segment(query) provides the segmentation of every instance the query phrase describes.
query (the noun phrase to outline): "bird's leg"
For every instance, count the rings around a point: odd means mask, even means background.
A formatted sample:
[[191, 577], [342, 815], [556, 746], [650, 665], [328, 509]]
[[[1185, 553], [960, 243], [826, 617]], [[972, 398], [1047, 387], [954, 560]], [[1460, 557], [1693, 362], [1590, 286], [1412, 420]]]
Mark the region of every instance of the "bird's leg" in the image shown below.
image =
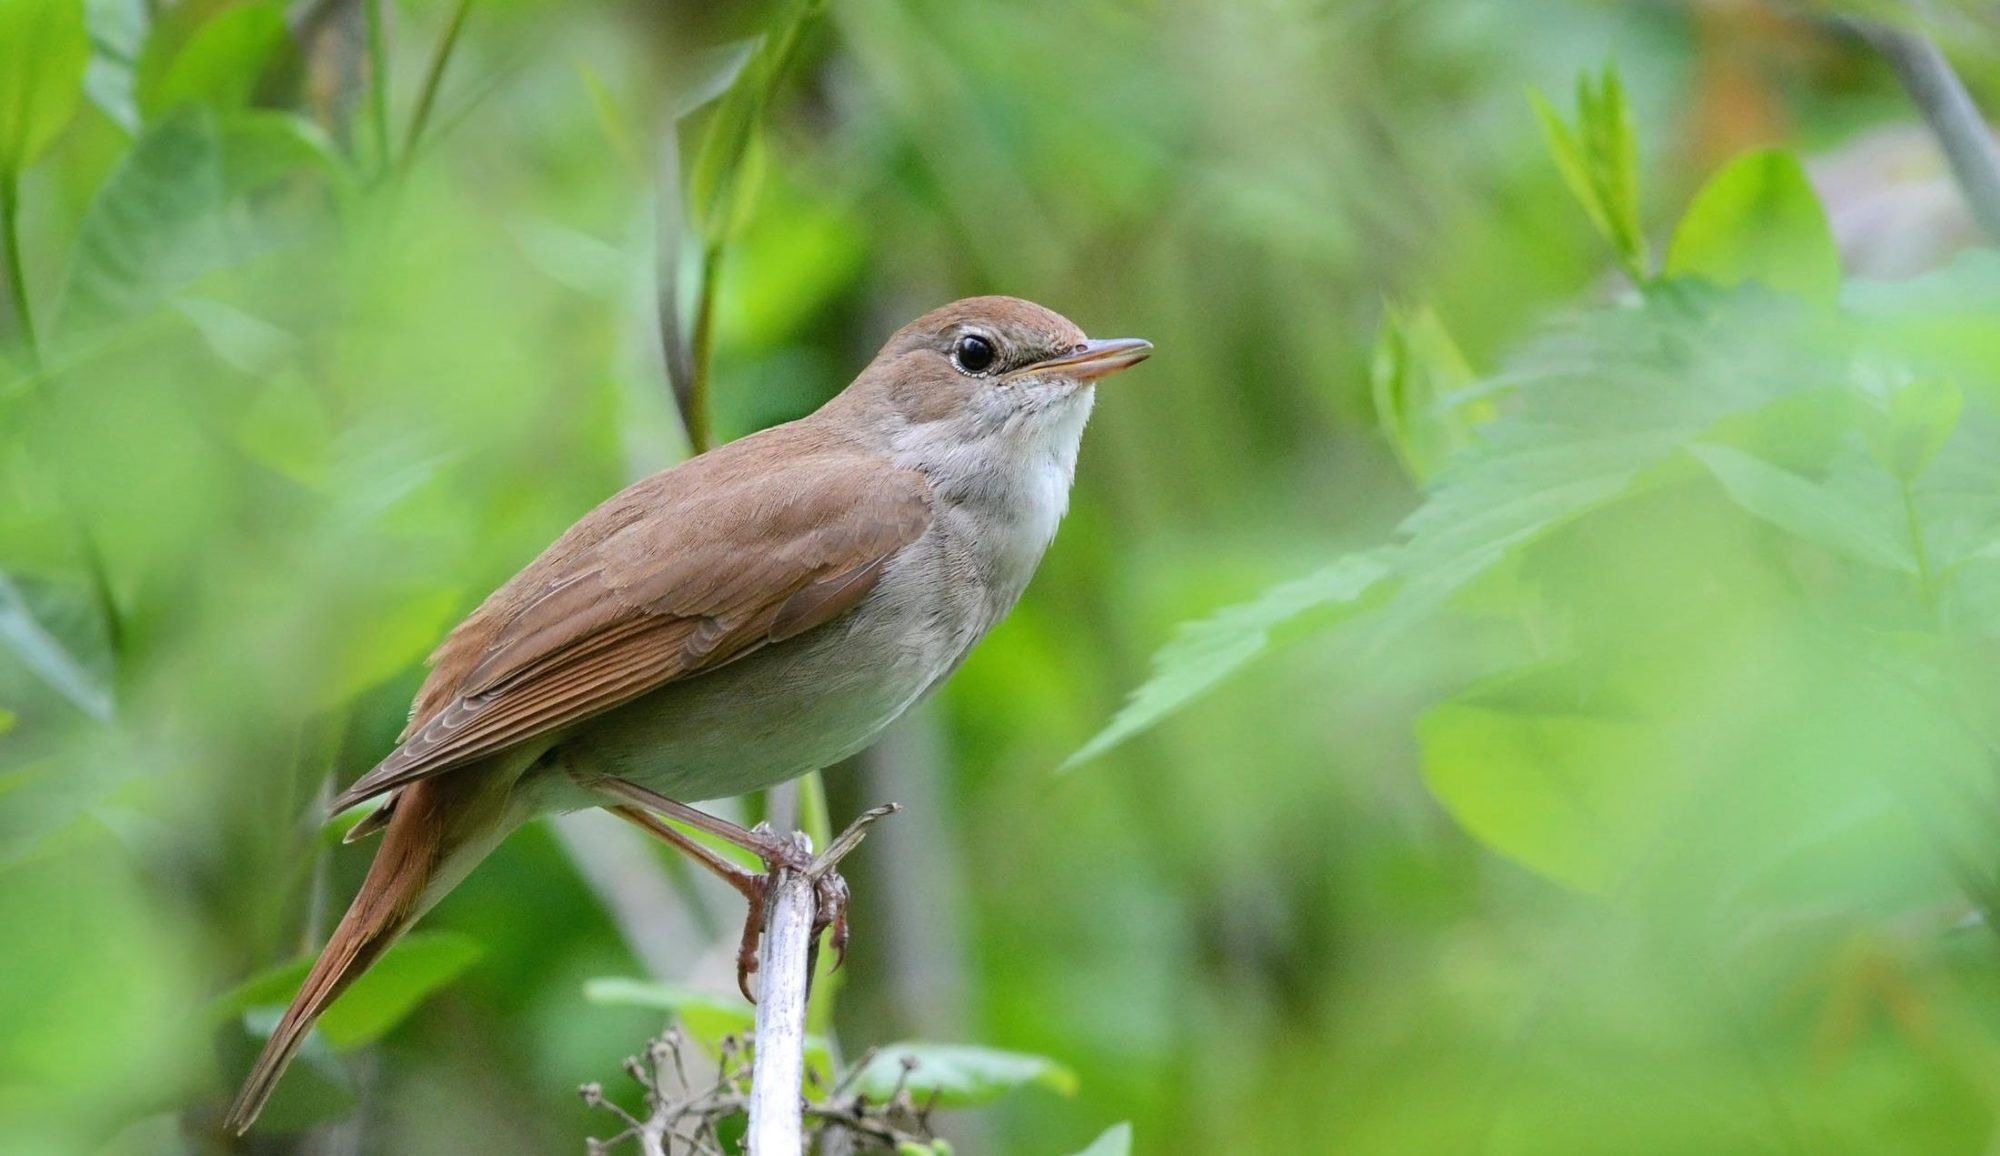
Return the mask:
[[[807, 974], [815, 969], [821, 933], [831, 927], [831, 941], [836, 954], [836, 969], [844, 961], [849, 935], [848, 917], [849, 889], [835, 868], [858, 845], [874, 822], [900, 809], [898, 803], [878, 806], [857, 817], [822, 853], [807, 858], [789, 841], [778, 837], [766, 823], [749, 829], [697, 810], [620, 778], [593, 780], [589, 786], [618, 800], [606, 809], [682, 851], [746, 897], [749, 908], [738, 954], [738, 989], [750, 1000], [748, 977], [757, 967], [757, 948], [762, 932], [768, 898], [780, 868], [803, 872], [815, 885], [816, 904]], [[660, 819], [663, 814], [758, 855], [767, 869], [762, 873], [748, 871]]]

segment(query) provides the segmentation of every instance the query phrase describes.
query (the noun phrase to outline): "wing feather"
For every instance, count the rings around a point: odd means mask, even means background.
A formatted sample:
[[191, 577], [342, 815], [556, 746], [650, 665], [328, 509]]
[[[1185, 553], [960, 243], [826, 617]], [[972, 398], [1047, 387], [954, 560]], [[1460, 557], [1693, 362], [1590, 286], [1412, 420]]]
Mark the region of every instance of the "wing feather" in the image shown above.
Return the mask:
[[[796, 636], [851, 610], [874, 586], [891, 556], [923, 534], [932, 519], [926, 479], [871, 455], [781, 444], [812, 433], [795, 425], [727, 446], [640, 483], [602, 505], [482, 605], [439, 649], [402, 744], [333, 802], [336, 811], [611, 710], [671, 681], [710, 670], [758, 648]], [[743, 450], [760, 438], [782, 443], [761, 456]]]

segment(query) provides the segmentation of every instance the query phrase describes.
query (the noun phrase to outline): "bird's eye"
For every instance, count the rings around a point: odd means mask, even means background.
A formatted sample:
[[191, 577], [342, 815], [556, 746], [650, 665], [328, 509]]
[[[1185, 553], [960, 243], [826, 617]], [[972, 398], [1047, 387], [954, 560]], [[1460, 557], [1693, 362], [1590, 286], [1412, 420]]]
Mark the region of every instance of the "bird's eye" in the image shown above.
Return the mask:
[[997, 352], [992, 342], [984, 336], [969, 333], [960, 336], [954, 344], [952, 358], [958, 369], [969, 374], [979, 374], [992, 367], [997, 358]]

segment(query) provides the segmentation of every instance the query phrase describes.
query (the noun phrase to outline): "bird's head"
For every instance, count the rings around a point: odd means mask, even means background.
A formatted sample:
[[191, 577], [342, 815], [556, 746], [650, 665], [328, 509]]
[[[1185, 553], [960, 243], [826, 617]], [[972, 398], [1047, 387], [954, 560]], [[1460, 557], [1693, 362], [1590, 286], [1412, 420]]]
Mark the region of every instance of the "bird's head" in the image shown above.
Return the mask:
[[1150, 356], [1152, 344], [1137, 338], [1091, 340], [1070, 320], [1037, 304], [1011, 297], [993, 296], [962, 299], [926, 314], [895, 332], [849, 391], [853, 401], [865, 407], [897, 448], [958, 452], [1005, 448], [1056, 453], [1072, 459], [1093, 399], [1093, 384]]

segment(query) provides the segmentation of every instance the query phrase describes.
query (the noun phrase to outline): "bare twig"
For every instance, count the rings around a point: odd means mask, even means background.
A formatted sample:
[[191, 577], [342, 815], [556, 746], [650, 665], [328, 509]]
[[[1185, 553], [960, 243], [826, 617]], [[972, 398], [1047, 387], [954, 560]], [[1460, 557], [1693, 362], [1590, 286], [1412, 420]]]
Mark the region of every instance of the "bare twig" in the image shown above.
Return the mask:
[[1935, 43], [1922, 34], [1863, 19], [1849, 19], [1846, 24], [1883, 54], [1918, 108], [1942, 148], [1952, 172], [1975, 217], [1992, 240], [2000, 241], [2000, 149], [1961, 79]]
[[[816, 936], [817, 886], [809, 871], [779, 865], [774, 871], [757, 967], [762, 980], [757, 1011], [755, 1052], [746, 1149], [750, 1156], [796, 1156], [803, 1152], [802, 1097], [810, 948]], [[789, 838], [802, 859], [811, 853], [810, 840], [796, 831]]]
[[[836, 949], [840, 949], [842, 915], [822, 908], [824, 902], [839, 902], [846, 890], [834, 874], [839, 861], [858, 846], [873, 823], [901, 808], [892, 803], [866, 811], [833, 840], [826, 851], [802, 868], [774, 864], [758, 961], [761, 984], [756, 1023], [756, 1044], [746, 1144], [748, 1156], [794, 1156], [803, 1152], [805, 1048], [808, 1000], [818, 938], [825, 921], [835, 921]], [[804, 862], [813, 849], [809, 836], [796, 831], [788, 837], [797, 862]]]

